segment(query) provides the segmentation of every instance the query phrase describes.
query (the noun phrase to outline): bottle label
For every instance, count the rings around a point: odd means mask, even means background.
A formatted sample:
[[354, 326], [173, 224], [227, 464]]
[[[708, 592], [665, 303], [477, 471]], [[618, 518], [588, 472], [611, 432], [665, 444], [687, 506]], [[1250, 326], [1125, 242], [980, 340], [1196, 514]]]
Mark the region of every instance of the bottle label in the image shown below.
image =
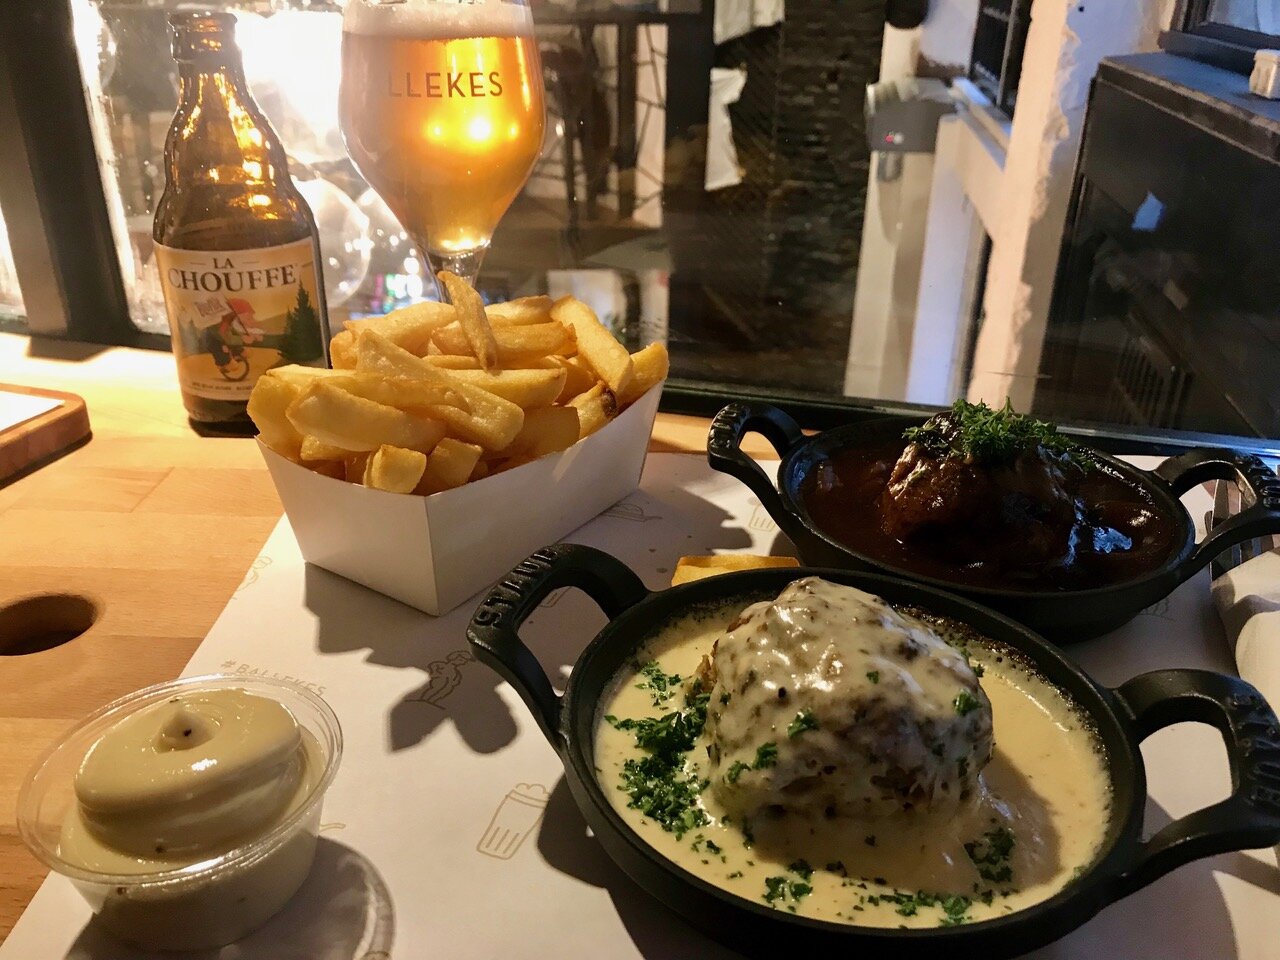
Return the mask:
[[177, 362], [179, 379], [185, 392], [211, 400], [246, 401], [257, 378], [271, 368], [284, 363], [325, 366], [323, 319], [317, 289], [318, 276], [311, 239], [276, 246], [241, 250], [200, 251], [179, 249], [157, 244], [155, 248], [172, 336], [172, 348]]

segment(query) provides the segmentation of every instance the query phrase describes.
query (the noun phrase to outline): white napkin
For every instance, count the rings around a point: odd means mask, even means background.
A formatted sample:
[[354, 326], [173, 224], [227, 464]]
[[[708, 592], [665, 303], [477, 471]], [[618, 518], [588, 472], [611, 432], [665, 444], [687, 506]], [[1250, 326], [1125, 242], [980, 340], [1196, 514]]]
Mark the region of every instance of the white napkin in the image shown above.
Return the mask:
[[58, 399], [14, 393], [0, 390], [0, 431], [19, 425], [61, 405], [62, 401]]
[[1280, 550], [1273, 550], [1252, 559], [1226, 572], [1212, 583], [1212, 596], [1228, 638], [1233, 645], [1239, 675], [1254, 686], [1274, 708], [1280, 709]]

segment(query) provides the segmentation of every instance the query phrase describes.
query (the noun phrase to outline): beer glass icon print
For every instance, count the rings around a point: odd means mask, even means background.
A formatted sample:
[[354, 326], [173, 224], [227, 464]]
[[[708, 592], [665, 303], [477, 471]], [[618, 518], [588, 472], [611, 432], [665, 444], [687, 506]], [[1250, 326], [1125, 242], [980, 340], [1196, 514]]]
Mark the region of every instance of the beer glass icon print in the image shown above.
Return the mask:
[[549, 797], [547, 788], [539, 784], [519, 783], [505, 796], [491, 818], [476, 848], [479, 853], [498, 859], [507, 860], [512, 858], [526, 839], [537, 827], [544, 813]]

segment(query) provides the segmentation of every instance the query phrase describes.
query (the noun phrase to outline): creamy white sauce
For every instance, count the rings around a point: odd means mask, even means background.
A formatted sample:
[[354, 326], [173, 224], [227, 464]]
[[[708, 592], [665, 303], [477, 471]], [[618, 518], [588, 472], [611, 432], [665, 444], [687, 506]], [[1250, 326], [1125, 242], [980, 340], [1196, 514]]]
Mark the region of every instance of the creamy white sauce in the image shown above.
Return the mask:
[[249, 842], [275, 826], [306, 799], [324, 769], [319, 745], [280, 702], [232, 688], [188, 692], [128, 715], [109, 728], [86, 754], [75, 780], [76, 802], [64, 822], [58, 853], [70, 863], [96, 872], [129, 874], [152, 873], [196, 863]]
[[[972, 922], [1005, 915], [1050, 898], [1091, 862], [1104, 838], [1111, 792], [1097, 738], [1058, 690], [994, 648], [969, 643], [968, 659], [982, 668], [981, 686], [989, 700], [994, 726], [994, 749], [970, 796], [943, 806], [859, 817], [815, 811], [758, 811], [749, 817], [750, 843], [743, 836], [743, 815], [725, 808], [715, 789], [703, 789], [697, 801], [708, 822], [678, 837], [628, 805], [630, 797], [619, 787], [625, 761], [645, 757], [632, 732], [618, 729], [602, 719], [658, 717], [684, 706], [683, 688], [657, 707], [638, 670], [646, 661], [656, 661], [664, 673], [690, 678], [741, 609], [730, 608], [673, 622], [648, 643], [603, 700], [597, 727], [595, 759], [598, 777], [619, 813], [660, 853], [706, 880], [743, 897], [814, 918], [880, 927], [933, 927], [949, 921]], [[686, 769], [707, 782], [725, 774], [726, 758], [717, 763], [709, 756], [709, 731], [705, 730], [686, 759]], [[763, 713], [753, 734], [760, 741], [788, 745], [787, 725], [796, 712], [790, 708]], [[990, 853], [990, 841], [1006, 831], [1015, 839], [1007, 860], [996, 856], [980, 869], [996, 877], [1007, 864], [1012, 876], [1007, 882], [984, 878], [974, 860]], [[744, 741], [739, 761], [749, 756], [746, 734], [734, 733]]]

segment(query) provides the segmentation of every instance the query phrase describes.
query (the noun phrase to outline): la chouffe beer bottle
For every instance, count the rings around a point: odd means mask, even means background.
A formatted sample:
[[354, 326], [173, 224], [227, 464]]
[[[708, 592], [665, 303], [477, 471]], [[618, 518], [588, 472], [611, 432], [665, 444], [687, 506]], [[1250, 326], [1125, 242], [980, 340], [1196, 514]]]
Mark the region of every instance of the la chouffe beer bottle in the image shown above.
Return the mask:
[[173, 56], [179, 66], [180, 100], [164, 146], [165, 186], [156, 211], [153, 234], [184, 402], [194, 425], [222, 431], [252, 432], [245, 406], [255, 380], [268, 369], [286, 363], [327, 366], [327, 320], [317, 231], [311, 211], [289, 176], [286, 154], [275, 132], [248, 92], [234, 35], [235, 16], [222, 12], [180, 12], [170, 17]]

